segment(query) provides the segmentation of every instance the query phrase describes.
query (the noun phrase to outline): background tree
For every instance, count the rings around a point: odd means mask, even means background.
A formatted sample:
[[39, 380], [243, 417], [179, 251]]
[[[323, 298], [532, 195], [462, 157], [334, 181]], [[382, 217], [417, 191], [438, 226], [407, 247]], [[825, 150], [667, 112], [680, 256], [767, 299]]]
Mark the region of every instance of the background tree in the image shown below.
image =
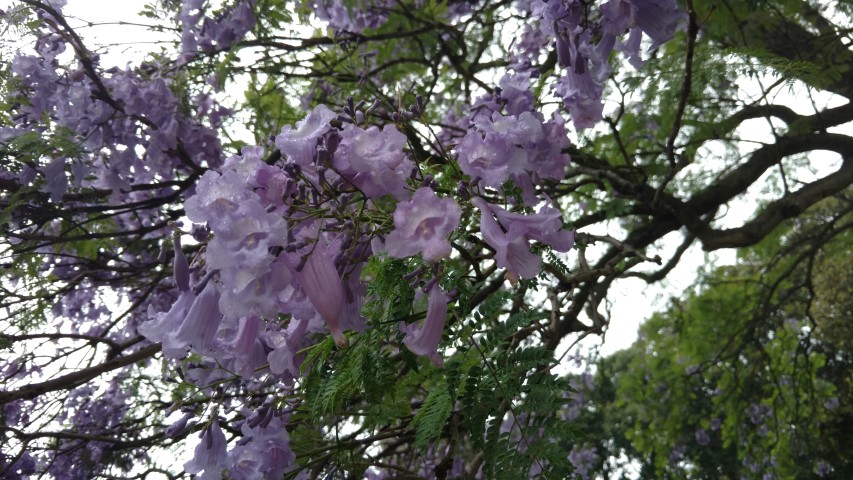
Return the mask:
[[[2, 475], [85, 478], [201, 475], [208, 478], [495, 478], [589, 476], [608, 454], [624, 453], [651, 475], [791, 477], [847, 471], [842, 446], [846, 410], [826, 405], [848, 394], [845, 270], [833, 260], [850, 248], [847, 230], [853, 139], [842, 129], [851, 119], [850, 4], [792, 0], [729, 2], [656, 0], [468, 2], [230, 0], [214, 7], [201, 0], [155, 2], [143, 13], [175, 42], [128, 67], [107, 66], [62, 11], [62, 1], [20, 0], [4, 12], [7, 39], [29, 39], [5, 61], [0, 137], [3, 241]], [[708, 251], [754, 245], [743, 265], [714, 273], [722, 280], [652, 319], [646, 335], [652, 350], [633, 349], [601, 364], [599, 372], [620, 372], [612, 385], [599, 381], [599, 397], [631, 407], [611, 417], [612, 407], [585, 413], [574, 390], [589, 391], [588, 382], [555, 372], [578, 338], [607, 332], [607, 291], [622, 277], [663, 280], [693, 243]], [[755, 306], [754, 315], [710, 318], [709, 306]], [[195, 452], [183, 466], [161, 453], [183, 448]], [[781, 95], [789, 90], [808, 101], [786, 106]], [[717, 331], [732, 340], [723, 347], [711, 341]], [[661, 399], [666, 402], [628, 404], [627, 398]], [[748, 199], [749, 215], [729, 214]]]
[[608, 457], [623, 458], [622, 472], [632, 461], [642, 469], [642, 477], [663, 476], [678, 478], [736, 478], [758, 474], [779, 478], [844, 478], [850, 475], [850, 462], [842, 446], [848, 444], [850, 356], [845, 335], [837, 336], [838, 311], [849, 308], [849, 275], [838, 276], [839, 269], [847, 271], [850, 215], [844, 203], [833, 199], [815, 206], [788, 228], [779, 230], [755, 246], [741, 252], [737, 265], [718, 268], [699, 282], [698, 289], [672, 301], [670, 307], [644, 324], [635, 346], [597, 362], [594, 386], [579, 396], [578, 420], [589, 434], [590, 448], [594, 443], [602, 471], [612, 471], [613, 466], [603, 464]]

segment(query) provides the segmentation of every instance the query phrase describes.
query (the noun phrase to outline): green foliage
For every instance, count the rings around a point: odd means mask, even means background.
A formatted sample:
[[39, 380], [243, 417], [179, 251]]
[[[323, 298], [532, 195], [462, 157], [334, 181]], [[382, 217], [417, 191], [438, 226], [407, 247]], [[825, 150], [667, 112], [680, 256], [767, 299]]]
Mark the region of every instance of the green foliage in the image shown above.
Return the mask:
[[428, 446], [429, 442], [439, 438], [452, 411], [452, 399], [446, 383], [440, 382], [430, 390], [430, 391], [423, 404], [419, 409], [411, 424], [416, 428], [416, 433], [414, 447], [418, 449], [425, 450]]
[[369, 278], [367, 301], [363, 308], [363, 313], [374, 325], [387, 324], [394, 324], [410, 315], [415, 292], [411, 285], [403, 280], [403, 276], [422, 266], [417, 261], [411, 261], [412, 265], [403, 260], [387, 258], [381, 260], [375, 256], [370, 258], [364, 270], [364, 274]]
[[313, 347], [305, 361], [307, 366], [305, 382], [306, 402], [310, 409], [313, 418], [321, 418], [343, 412], [347, 404], [358, 397], [368, 402], [378, 402], [394, 380], [392, 365], [386, 353], [377, 349], [378, 338], [381, 334], [379, 330], [370, 330], [359, 337], [349, 348], [337, 349], [330, 337]]
[[[771, 472], [779, 478], [811, 478], [821, 460], [829, 463], [843, 479], [853, 467], [847, 458], [838, 456], [839, 448], [852, 440], [842, 426], [849, 424], [849, 412], [833, 405], [849, 403], [850, 391], [845, 385], [853, 370], [848, 350], [842, 344], [820, 339], [829, 334], [825, 326], [837, 318], [834, 312], [817, 309], [821, 296], [849, 290], [850, 280], [828, 266], [845, 262], [852, 239], [844, 224], [851, 219], [833, 198], [816, 207], [790, 228], [777, 230], [756, 247], [744, 250], [738, 265], [715, 269], [693, 290], [673, 301], [667, 310], [654, 315], [641, 329], [641, 340], [629, 349], [599, 362], [593, 403], [597, 408], [580, 418], [592, 438], [602, 439], [597, 448], [617, 457], [625, 455], [641, 464], [645, 475], [676, 478], [759, 478]], [[815, 250], [820, 251], [815, 264], [808, 260]], [[825, 275], [834, 279], [831, 287], [823, 280]]]
[[[524, 346], [516, 344], [513, 338], [521, 330], [546, 317], [542, 312], [530, 311], [512, 315], [504, 321], [498, 320], [493, 327], [476, 338], [470, 338], [467, 345], [463, 345], [447, 365], [448, 394], [459, 399], [462, 406], [462, 425], [469, 431], [472, 447], [483, 451], [483, 470], [487, 478], [506, 479], [527, 477], [529, 471], [541, 471], [539, 478], [566, 478], [573, 470], [565, 456], [576, 434], [573, 427], [561, 419], [560, 414], [567, 403], [565, 393], [571, 391], [566, 379], [550, 373], [549, 368], [554, 362], [553, 353], [540, 346]], [[499, 301], [489, 301], [473, 316], [478, 323], [489, 318]], [[503, 428], [505, 415], [510, 423], [508, 428]]]

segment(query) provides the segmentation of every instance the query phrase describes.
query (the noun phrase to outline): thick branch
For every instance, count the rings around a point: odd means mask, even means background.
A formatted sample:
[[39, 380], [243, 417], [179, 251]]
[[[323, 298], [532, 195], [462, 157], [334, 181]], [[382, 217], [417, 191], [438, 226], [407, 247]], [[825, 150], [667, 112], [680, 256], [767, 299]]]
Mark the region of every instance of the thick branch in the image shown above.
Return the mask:
[[27, 385], [17, 390], [0, 392], [0, 406], [12, 401], [24, 399], [32, 399], [49, 392], [60, 390], [68, 390], [81, 385], [103, 374], [148, 358], [160, 351], [161, 345], [157, 343], [143, 348], [131, 354], [113, 359], [92, 367], [76, 371], [58, 378], [35, 384]]
[[784, 220], [797, 216], [814, 204], [849, 187], [853, 181], [853, 157], [849, 157], [839, 170], [792, 193], [771, 203], [756, 217], [742, 226], [734, 229], [718, 230], [706, 229], [698, 233], [704, 249], [710, 251], [722, 248], [731, 248], [748, 246], [756, 243], [767, 235]]

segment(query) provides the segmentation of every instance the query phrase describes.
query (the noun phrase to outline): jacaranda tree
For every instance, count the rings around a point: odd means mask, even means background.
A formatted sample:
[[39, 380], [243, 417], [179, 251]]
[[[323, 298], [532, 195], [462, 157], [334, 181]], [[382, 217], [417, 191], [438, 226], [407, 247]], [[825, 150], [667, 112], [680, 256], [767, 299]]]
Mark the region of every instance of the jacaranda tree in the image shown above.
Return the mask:
[[[108, 65], [72, 19], [63, 15], [64, 0], [18, 0], [5, 10], [0, 131], [0, 222], [2, 233], [0, 474], [5, 478], [429, 478], [566, 478], [591, 475], [593, 463], [576, 410], [582, 383], [557, 368], [574, 355], [573, 342], [619, 325], [608, 313], [608, 289], [622, 277], [639, 277], [652, 284], [665, 278], [692, 244], [709, 251], [754, 245], [815, 207], [834, 228], [828, 242], [849, 226], [853, 139], [842, 126], [853, 120], [853, 64], [849, 3], [802, 0], [515, 0], [493, 1], [421, 0], [159, 0], [143, 12], [172, 43], [123, 65]], [[676, 457], [687, 477], [705, 467], [704, 458]], [[793, 253], [818, 260], [823, 242]], [[744, 468], [736, 474], [759, 479], [766, 471]]]

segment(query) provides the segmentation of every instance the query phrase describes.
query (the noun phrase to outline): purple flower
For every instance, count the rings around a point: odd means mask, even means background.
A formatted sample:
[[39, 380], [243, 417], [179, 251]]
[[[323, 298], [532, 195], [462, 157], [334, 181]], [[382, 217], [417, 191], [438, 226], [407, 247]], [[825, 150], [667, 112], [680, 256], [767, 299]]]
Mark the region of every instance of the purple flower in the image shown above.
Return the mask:
[[539, 273], [541, 260], [538, 256], [531, 253], [528, 242], [518, 230], [510, 232], [504, 232], [494, 218], [489, 204], [479, 197], [472, 198], [472, 203], [481, 210], [481, 231], [484, 241], [495, 249], [495, 260], [498, 266], [505, 268], [516, 278], [533, 278]]
[[571, 249], [574, 244], [574, 232], [562, 229], [562, 213], [556, 208], [544, 206], [535, 214], [521, 214], [508, 212], [502, 208], [494, 205], [489, 205], [492, 211], [504, 227], [511, 231], [515, 229], [522, 231], [526, 238], [539, 241], [550, 246], [555, 250], [561, 252], [566, 252]]
[[287, 372], [294, 378], [299, 377], [299, 362], [297, 358], [297, 353], [300, 347], [310, 321], [309, 319], [291, 319], [286, 332], [282, 335], [274, 335], [277, 341], [274, 345], [274, 350], [268, 354], [268, 360], [270, 367], [270, 371], [274, 374], [281, 375]]
[[342, 347], [348, 343], [343, 333], [345, 326], [341, 320], [341, 315], [344, 309], [345, 297], [344, 285], [334, 265], [335, 247], [337, 243], [331, 244], [326, 241], [324, 237], [320, 237], [312, 252], [308, 253], [301, 270], [295, 268], [297, 281], [315, 309], [326, 322], [337, 344]]
[[189, 310], [194, 303], [196, 297], [190, 289], [181, 292], [178, 298], [167, 313], [155, 313], [153, 306], [149, 305], [148, 310], [149, 320], [138, 327], [138, 332], [153, 342], [162, 342], [164, 356], [171, 358], [181, 358], [185, 353], [184, 349], [174, 341], [172, 337], [186, 317]]
[[173, 272], [175, 284], [179, 291], [183, 292], [189, 290], [189, 281], [190, 277], [189, 272], [189, 264], [182, 250], [180, 235], [175, 235], [173, 238], [174, 259]]
[[495, 133], [488, 133], [484, 136], [477, 132], [469, 132], [455, 149], [459, 166], [462, 171], [473, 178], [479, 177], [486, 186], [498, 188], [508, 179], [511, 173], [521, 170], [520, 166], [525, 164], [527, 157], [524, 151], [508, 142], [506, 136]]
[[216, 341], [217, 352], [217, 358], [228, 370], [233, 371], [247, 378], [253, 377], [257, 369], [266, 363], [266, 353], [263, 345], [259, 339], [259, 335], [265, 328], [265, 323], [256, 313], [252, 313], [239, 319], [237, 325], [232, 324], [227, 327], [221, 329], [217, 335], [221, 338], [228, 338], [229, 335], [233, 335], [232, 339], [226, 343]]
[[238, 4], [230, 11], [216, 19], [206, 17], [202, 20], [205, 1], [199, 0], [189, 0], [184, 2], [182, 11], [178, 18], [183, 27], [182, 36], [183, 62], [190, 60], [195, 57], [198, 51], [211, 51], [228, 49], [235, 43], [246, 35], [256, 23], [256, 18], [253, 11], [253, 1], [245, 1]]
[[345, 2], [353, 4], [351, 8], [346, 7], [342, 0], [312, 0], [310, 4], [318, 18], [327, 22], [333, 30], [361, 33], [365, 28], [376, 28], [382, 25], [386, 20], [390, 5], [386, 0], [362, 0], [358, 2]]
[[209, 348], [222, 320], [222, 315], [219, 310], [219, 297], [214, 281], [208, 281], [203, 291], [195, 300], [187, 313], [186, 317], [174, 337], [175, 342], [174, 347], [178, 344], [189, 345], [197, 352], [204, 352]]
[[679, 9], [676, 0], [628, 0], [636, 9], [634, 15], [634, 24], [653, 40], [649, 50], [653, 50], [672, 38], [679, 25], [685, 19], [685, 13]]
[[507, 73], [499, 80], [499, 85], [501, 89], [501, 99], [506, 102], [506, 111], [511, 115], [520, 115], [531, 110], [534, 102], [534, 94], [529, 90], [530, 80], [530, 73], [512, 74]]
[[704, 428], [698, 428], [695, 433], [695, 438], [697, 443], [702, 446], [707, 446], [711, 440], [707, 432]]
[[580, 446], [576, 445], [569, 454], [568, 458], [571, 463], [575, 467], [576, 473], [581, 479], [586, 480], [592, 478], [590, 474], [592, 469], [598, 460], [595, 447]]
[[[258, 191], [266, 196], [277, 189], [275, 180], [261, 160], [262, 149], [247, 146], [242, 150], [243, 155], [230, 158], [224, 163], [222, 174], [210, 171], [203, 175], [196, 188], [196, 194], [185, 202], [185, 209], [190, 220], [197, 223], [208, 223], [214, 235], [205, 252], [208, 268], [220, 271], [222, 297], [220, 303], [221, 311], [233, 320], [254, 312], [267, 317], [275, 317], [279, 312], [279, 294], [290, 285], [292, 278], [290, 270], [270, 253], [270, 248], [284, 246], [287, 235], [287, 224], [280, 214], [269, 210], [269, 200], [260, 196]], [[263, 181], [266, 188], [253, 188], [262, 186], [257, 181]]]
[[677, 445], [672, 449], [668, 458], [670, 464], [675, 465], [684, 458], [687, 448], [683, 445]]
[[366, 130], [353, 126], [346, 128], [334, 159], [334, 166], [337, 171], [346, 177], [370, 198], [377, 198], [390, 193], [398, 200], [404, 200], [408, 198], [406, 182], [415, 166], [403, 151], [407, 138], [393, 126], [389, 125], [380, 130], [373, 125]]
[[221, 470], [227, 467], [227, 443], [224, 435], [215, 418], [210, 427], [203, 431], [200, 443], [196, 446], [193, 458], [184, 464], [184, 468], [187, 473], [193, 474], [197, 474], [203, 471], [205, 473], [198, 477], [200, 480], [217, 479], [221, 478]]
[[312, 163], [316, 152], [319, 139], [331, 129], [329, 122], [338, 116], [333, 111], [324, 105], [319, 105], [307, 116], [298, 122], [295, 129], [287, 125], [282, 128], [281, 133], [275, 138], [275, 144], [288, 159], [302, 166], [306, 166]]
[[187, 431], [187, 427], [189, 420], [193, 417], [192, 413], [186, 413], [174, 423], [166, 428], [164, 432], [164, 436], [168, 438], [176, 438], [182, 435]]
[[293, 466], [295, 461], [295, 455], [289, 444], [289, 435], [286, 429], [284, 421], [271, 411], [267, 411], [265, 416], [268, 420], [251, 427], [248, 422], [243, 424], [241, 429], [245, 439], [249, 440], [244, 444], [238, 445], [229, 453], [232, 465], [230, 473], [235, 480], [263, 479], [275, 479], [282, 478], [283, 474]]
[[428, 187], [423, 187], [417, 190], [410, 201], [398, 203], [394, 216], [395, 230], [386, 237], [386, 247], [389, 255], [398, 258], [404, 258], [421, 252], [425, 261], [430, 262], [435, 262], [450, 255], [451, 246], [446, 237], [458, 226], [461, 216], [461, 209], [453, 199], [449, 198], [441, 199]]
[[61, 202], [64, 194], [66, 193], [68, 183], [65, 170], [66, 162], [66, 158], [60, 156], [41, 169], [45, 179], [45, 184], [41, 190], [50, 193], [50, 197], [53, 202]]
[[719, 429], [721, 425], [721, 421], [720, 419], [715, 417], [716, 418], [711, 419], [710, 422], [710, 428], [713, 432]]
[[[555, 250], [563, 252], [568, 251], [574, 244], [574, 232], [562, 230], [562, 216], [559, 210], [549, 207], [542, 207], [537, 214], [525, 215], [508, 212], [500, 207], [488, 203], [480, 197], [475, 197], [471, 201], [481, 212], [481, 232], [485, 241], [495, 250], [495, 260], [498, 266], [506, 268], [510, 274], [516, 277], [527, 278], [535, 277], [539, 273], [541, 259], [530, 251], [529, 240], [536, 240], [550, 246]], [[500, 221], [499, 225], [494, 216]]]
[[421, 327], [417, 328], [414, 324], [410, 325], [400, 322], [399, 328], [405, 335], [403, 342], [409, 350], [417, 355], [428, 355], [436, 365], [441, 365], [441, 357], [437, 354], [437, 349], [440, 342], [446, 319], [448, 298], [441, 290], [436, 281], [429, 292], [427, 315]]

